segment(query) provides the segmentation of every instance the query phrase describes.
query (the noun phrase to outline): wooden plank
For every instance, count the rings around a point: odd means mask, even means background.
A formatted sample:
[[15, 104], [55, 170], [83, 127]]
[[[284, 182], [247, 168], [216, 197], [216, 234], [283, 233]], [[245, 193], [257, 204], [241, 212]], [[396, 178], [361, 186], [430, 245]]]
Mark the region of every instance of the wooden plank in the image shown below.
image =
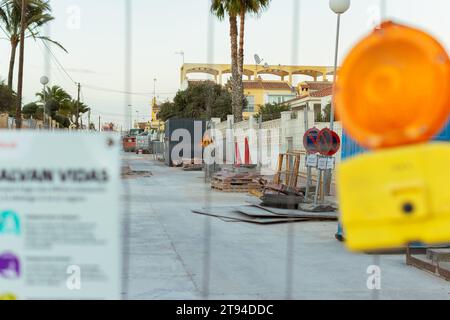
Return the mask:
[[292, 176], [292, 182], [291, 187], [297, 187], [298, 182], [299, 172], [300, 167], [301, 159], [300, 155], [297, 155], [295, 158], [294, 170]]
[[434, 262], [450, 262], [450, 249], [444, 249], [434, 248], [432, 249], [428, 249], [427, 252], [427, 258], [433, 261]]

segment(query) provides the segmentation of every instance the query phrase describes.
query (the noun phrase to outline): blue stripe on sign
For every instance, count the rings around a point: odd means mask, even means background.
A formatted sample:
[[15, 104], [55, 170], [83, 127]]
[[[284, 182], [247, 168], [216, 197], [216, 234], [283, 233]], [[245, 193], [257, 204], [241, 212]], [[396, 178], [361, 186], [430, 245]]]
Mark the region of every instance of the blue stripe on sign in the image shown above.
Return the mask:
[[[354, 141], [344, 132], [343, 134], [342, 141], [342, 158], [343, 160], [354, 156], [361, 153], [365, 152], [366, 150], [360, 146]], [[438, 141], [450, 141], [450, 121], [449, 121], [444, 129], [440, 134], [436, 136], [435, 140]]]

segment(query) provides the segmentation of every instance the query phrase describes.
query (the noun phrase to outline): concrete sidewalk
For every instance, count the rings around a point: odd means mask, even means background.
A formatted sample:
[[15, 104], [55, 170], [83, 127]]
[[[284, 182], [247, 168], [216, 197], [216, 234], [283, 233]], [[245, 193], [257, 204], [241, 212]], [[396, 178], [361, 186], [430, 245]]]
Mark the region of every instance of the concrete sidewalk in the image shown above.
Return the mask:
[[[185, 172], [176, 168], [168, 168], [146, 156], [124, 155], [124, 164], [129, 164], [133, 170], [148, 170], [152, 172], [152, 177], [129, 179], [124, 181], [131, 193], [131, 229], [129, 253], [130, 267], [127, 276], [129, 287], [127, 294], [130, 299], [204, 299], [205, 271], [204, 261], [205, 253], [205, 232], [210, 228], [211, 235], [210, 240], [211, 248], [208, 299], [289, 299], [287, 287], [292, 286], [292, 299], [374, 299], [374, 292], [367, 288], [367, 268], [374, 263], [376, 257], [349, 253], [334, 237], [337, 226], [337, 222], [314, 222], [285, 225], [258, 225], [243, 223], [232, 223], [191, 213], [191, 209], [206, 206], [224, 206], [245, 204], [246, 199], [255, 199], [243, 194], [230, 194], [211, 191], [208, 185], [204, 184], [202, 172]], [[382, 289], [377, 296], [382, 299], [450, 299], [450, 283], [412, 267], [406, 266], [404, 255], [379, 256]], [[288, 237], [289, 229], [293, 235], [293, 252], [288, 254]], [[291, 262], [294, 275], [288, 285], [286, 274]]]

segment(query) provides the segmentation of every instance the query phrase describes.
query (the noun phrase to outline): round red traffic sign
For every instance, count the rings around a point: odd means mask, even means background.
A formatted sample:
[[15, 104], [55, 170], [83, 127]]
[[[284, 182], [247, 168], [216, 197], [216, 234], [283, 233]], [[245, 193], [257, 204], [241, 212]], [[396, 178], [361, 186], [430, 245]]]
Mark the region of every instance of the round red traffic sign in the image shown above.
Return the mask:
[[318, 145], [318, 141], [320, 130], [316, 128], [312, 128], [308, 130], [307, 130], [304, 136], [303, 141], [304, 147], [307, 152], [311, 154], [317, 153], [319, 152]]
[[317, 144], [318, 152], [323, 155], [326, 156], [332, 156], [336, 154], [339, 150], [341, 145], [341, 141], [339, 135], [335, 132], [327, 128], [323, 129], [319, 133], [317, 140]]

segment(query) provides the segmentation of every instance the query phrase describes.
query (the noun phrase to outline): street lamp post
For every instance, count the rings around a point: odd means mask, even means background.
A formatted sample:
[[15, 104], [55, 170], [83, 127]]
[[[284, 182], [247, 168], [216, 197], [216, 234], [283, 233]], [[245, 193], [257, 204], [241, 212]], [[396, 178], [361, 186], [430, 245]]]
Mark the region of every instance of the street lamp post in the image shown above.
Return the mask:
[[49, 82], [49, 78], [47, 76], [43, 76], [40, 78], [40, 82], [43, 86], [43, 111], [44, 129], [45, 127], [45, 123], [46, 123], [45, 119], [46, 115], [46, 87]]
[[157, 80], [155, 77], [153, 80], [154, 84], [153, 93], [153, 99], [151, 107], [151, 111], [150, 116], [152, 120], [153, 115], [153, 111], [156, 110], [153, 108], [156, 108], [157, 101], [155, 100], [157, 100], [156, 95], [156, 84]]
[[[339, 49], [340, 27], [340, 23], [341, 15], [345, 13], [349, 9], [350, 5], [350, 0], [330, 0], [329, 3], [330, 8], [333, 12], [337, 14], [337, 26], [336, 35], [335, 50], [334, 65], [333, 88], [335, 87], [337, 75], [337, 71], [338, 57]], [[334, 100], [333, 98], [331, 103], [330, 120], [330, 129], [334, 131], [334, 117], [335, 109]]]
[[[336, 84], [338, 64], [339, 47], [340, 33], [340, 25], [341, 15], [345, 13], [349, 9], [350, 5], [350, 0], [329, 0], [329, 6], [332, 11], [337, 14], [337, 23], [336, 34], [335, 49], [334, 64], [333, 87], [333, 91]], [[323, 192], [329, 195], [331, 190], [332, 170], [326, 170], [323, 174]], [[330, 130], [334, 130], [335, 110], [334, 95], [331, 102], [330, 119]]]
[[183, 66], [185, 63], [185, 55], [184, 51], [180, 50], [180, 51], [175, 52], [175, 54], [183, 56], [182, 57]]
[[133, 125], [132, 121], [133, 123], [132, 117], [133, 119], [132, 112], [132, 106], [130, 103], [128, 106], [130, 109], [130, 120], [129, 118], [130, 124], [130, 130], [133, 129]]

